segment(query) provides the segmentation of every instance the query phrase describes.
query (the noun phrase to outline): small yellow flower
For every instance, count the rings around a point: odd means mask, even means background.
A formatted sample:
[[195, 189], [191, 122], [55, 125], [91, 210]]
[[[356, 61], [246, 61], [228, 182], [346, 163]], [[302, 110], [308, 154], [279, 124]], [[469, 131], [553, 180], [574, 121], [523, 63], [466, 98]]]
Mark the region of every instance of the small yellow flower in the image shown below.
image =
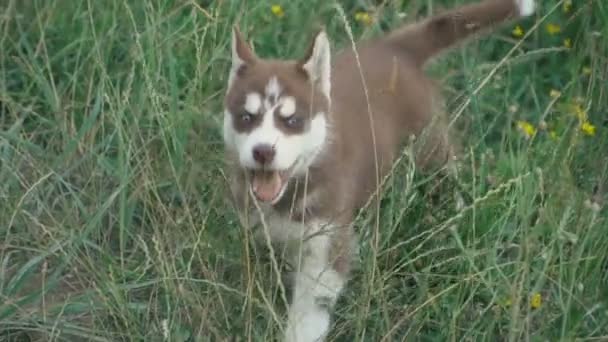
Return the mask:
[[355, 13], [355, 20], [362, 23], [367, 26], [371, 25], [373, 21], [373, 20], [370, 14], [367, 12], [360, 11], [360, 12]]
[[558, 25], [556, 24], [550, 23], [546, 25], [546, 31], [551, 35], [555, 35], [561, 32], [561, 27]]
[[596, 127], [588, 121], [586, 121], [582, 123], [580, 128], [585, 134], [590, 136], [594, 136], [596, 131]]
[[569, 38], [565, 38], [563, 42], [565, 48], [570, 49], [572, 46], [572, 40]]
[[551, 89], [549, 93], [550, 97], [555, 98], [559, 97], [560, 95], [561, 97], [561, 92], [555, 89]]
[[569, 0], [564, 1], [562, 8], [564, 14], [565, 13], [570, 13], [572, 9], [572, 2], [573, 1]]
[[280, 18], [284, 17], [285, 14], [283, 9], [281, 5], [272, 5], [271, 7], [271, 11], [276, 17]]
[[522, 27], [520, 25], [516, 25], [512, 32], [513, 36], [519, 38], [523, 36], [524, 35], [524, 31]]
[[517, 125], [518, 127], [527, 138], [529, 138], [535, 135], [536, 133], [536, 128], [530, 123], [526, 121], [520, 120], [522, 121], [517, 121]]
[[531, 298], [530, 301], [530, 305], [532, 309], [537, 309], [541, 307], [542, 303], [542, 297], [540, 293], [534, 293]]
[[592, 71], [590, 67], [585, 66], [585, 67], [582, 68], [582, 71], [583, 75], [589, 76], [590, 75]]

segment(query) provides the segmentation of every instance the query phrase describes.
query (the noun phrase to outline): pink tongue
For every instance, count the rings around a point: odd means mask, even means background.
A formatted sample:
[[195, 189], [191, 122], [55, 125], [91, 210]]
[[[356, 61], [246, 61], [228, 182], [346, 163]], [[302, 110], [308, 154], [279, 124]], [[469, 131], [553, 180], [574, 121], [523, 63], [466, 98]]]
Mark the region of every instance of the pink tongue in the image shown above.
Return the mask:
[[278, 195], [281, 190], [282, 182], [278, 171], [255, 171], [253, 175], [252, 185], [252, 189], [254, 193], [258, 199], [264, 202], [269, 202], [273, 200]]

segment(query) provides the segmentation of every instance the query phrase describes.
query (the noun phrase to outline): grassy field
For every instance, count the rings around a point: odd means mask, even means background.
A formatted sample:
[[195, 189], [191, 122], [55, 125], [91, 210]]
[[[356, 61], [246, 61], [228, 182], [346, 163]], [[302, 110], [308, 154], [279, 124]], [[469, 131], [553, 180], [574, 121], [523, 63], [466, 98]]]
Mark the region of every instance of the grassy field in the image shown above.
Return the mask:
[[[261, 56], [300, 57], [316, 25], [325, 24], [335, 49], [350, 44], [346, 29], [349, 25], [357, 39], [369, 38], [405, 22], [468, 0], [254, 1], [3, 0], [0, 6], [0, 341], [243, 341], [269, 341], [279, 336], [285, 308], [275, 274], [238, 224], [234, 211], [225, 199], [226, 187], [222, 166], [222, 99], [228, 73], [230, 29], [236, 19]], [[504, 27], [437, 60], [427, 71], [443, 83], [448, 107], [465, 144], [458, 181], [413, 172], [405, 157], [387, 182], [380, 211], [364, 209], [356, 219], [362, 247], [357, 270], [334, 315], [332, 340], [347, 341], [503, 341], [608, 340], [608, 230], [606, 205], [608, 185], [608, 4], [603, 0], [540, 0], [538, 12], [531, 18]]]

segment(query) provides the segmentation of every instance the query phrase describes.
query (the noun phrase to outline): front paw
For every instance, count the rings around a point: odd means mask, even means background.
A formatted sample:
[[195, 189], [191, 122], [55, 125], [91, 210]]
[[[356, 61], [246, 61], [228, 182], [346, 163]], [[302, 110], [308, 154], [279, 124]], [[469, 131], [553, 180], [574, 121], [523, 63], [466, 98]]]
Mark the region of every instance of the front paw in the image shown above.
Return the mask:
[[[323, 342], [329, 329], [330, 323], [330, 316], [326, 309], [320, 308], [315, 308], [311, 307], [306, 310], [298, 311], [294, 310], [290, 310], [289, 320], [286, 328], [283, 342]], [[310, 302], [311, 306], [317, 306]]]

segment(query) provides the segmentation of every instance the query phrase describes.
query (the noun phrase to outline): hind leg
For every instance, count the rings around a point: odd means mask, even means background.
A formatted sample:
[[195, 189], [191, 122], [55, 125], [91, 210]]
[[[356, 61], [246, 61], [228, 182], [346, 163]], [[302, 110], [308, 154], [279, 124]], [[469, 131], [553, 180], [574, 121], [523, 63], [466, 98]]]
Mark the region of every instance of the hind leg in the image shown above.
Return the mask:
[[427, 126], [416, 140], [414, 144], [414, 150], [417, 167], [424, 171], [428, 171], [445, 167], [452, 168], [460, 150], [461, 150], [458, 142], [449, 129], [447, 119], [442, 112], [434, 117], [431, 123]]

